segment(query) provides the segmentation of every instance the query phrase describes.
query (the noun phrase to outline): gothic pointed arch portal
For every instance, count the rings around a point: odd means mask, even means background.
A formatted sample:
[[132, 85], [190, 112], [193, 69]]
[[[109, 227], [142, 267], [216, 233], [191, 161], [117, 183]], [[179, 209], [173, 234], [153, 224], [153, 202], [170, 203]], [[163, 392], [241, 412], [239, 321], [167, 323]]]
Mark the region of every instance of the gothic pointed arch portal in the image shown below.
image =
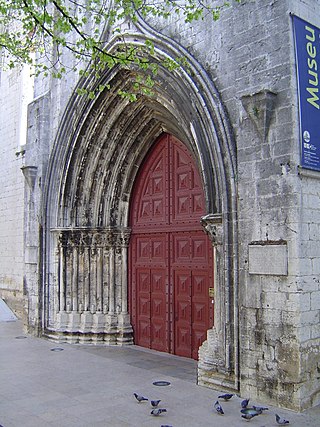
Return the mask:
[[129, 248], [129, 287], [130, 291], [129, 306], [136, 344], [156, 350], [173, 353], [177, 355], [198, 359], [198, 348], [206, 340], [207, 330], [213, 326], [213, 303], [209, 296], [209, 288], [213, 287], [213, 254], [212, 246], [200, 223], [200, 219], [205, 213], [205, 201], [201, 179], [191, 155], [185, 146], [173, 136], [166, 134], [160, 137], [140, 168], [139, 173], [134, 185], [130, 212], [131, 240]]
[[[200, 210], [194, 211], [200, 239], [209, 238], [214, 268], [214, 327], [209, 315], [209, 328], [204, 332], [205, 340], [199, 348], [198, 383], [239, 389], [239, 321], [237, 239], [236, 155], [234, 138], [221, 97], [210, 78], [198, 62], [172, 40], [146, 30], [146, 34], [129, 34], [127, 40], [138, 45], [148, 39], [157, 46], [154, 60], [160, 64], [152, 97], [139, 96], [134, 104], [119, 96], [119, 92], [129, 92], [136, 79], [137, 70], [114, 68], [105, 72], [100, 81], [85, 79], [80, 82], [81, 87], [98, 88], [101, 82], [110, 86], [110, 90], [94, 90], [96, 97], [92, 100], [78, 95], [76, 90], [71, 96], [59, 126], [47, 170], [42, 206], [43, 228], [40, 295], [35, 303], [39, 309], [39, 330], [47, 337], [59, 341], [124, 345], [131, 344], [136, 336], [132, 329], [137, 327], [132, 295], [133, 291], [129, 282], [129, 244], [134, 241], [136, 230], [131, 215], [134, 195], [139, 192], [134, 185], [149, 153], [157, 149], [156, 141], [165, 134], [184, 144], [177, 143], [178, 151], [185, 154], [192, 162], [201, 182], [203, 202]], [[177, 333], [170, 324], [177, 310], [171, 306], [176, 301], [173, 294], [169, 299], [166, 327], [167, 341], [163, 344], [166, 351], [178, 353]], [[188, 59], [188, 72], [182, 68], [171, 73], [162, 64], [164, 58], [173, 59], [182, 55]], [[188, 221], [187, 217], [177, 219], [177, 232], [183, 231], [183, 221]], [[174, 292], [174, 281], [167, 280], [168, 290]], [[194, 358], [198, 344], [188, 346]], [[171, 239], [167, 245], [172, 254], [175, 247]], [[172, 279], [175, 270], [170, 269], [166, 276]], [[167, 190], [172, 194], [174, 187], [171, 182]], [[174, 204], [167, 202], [170, 215]], [[154, 198], [155, 213], [160, 204]], [[172, 255], [169, 255], [170, 265], [173, 266]], [[187, 271], [197, 270], [189, 265]], [[178, 264], [184, 268], [183, 261]]]

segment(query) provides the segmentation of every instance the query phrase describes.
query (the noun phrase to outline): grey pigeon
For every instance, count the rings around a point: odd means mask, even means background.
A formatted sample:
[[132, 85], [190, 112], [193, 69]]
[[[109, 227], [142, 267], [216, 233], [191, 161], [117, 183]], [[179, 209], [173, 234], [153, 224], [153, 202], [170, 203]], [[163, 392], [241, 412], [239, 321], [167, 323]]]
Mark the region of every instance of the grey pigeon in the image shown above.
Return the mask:
[[262, 412], [262, 410], [258, 411], [257, 410], [253, 408], [250, 408], [246, 407], [248, 408], [244, 408], [239, 411], [243, 414], [248, 415], [254, 415], [252, 416], [260, 415]]
[[138, 395], [137, 393], [134, 393], [134, 395], [136, 399], [139, 403], [143, 401], [148, 401], [148, 398], [143, 397], [142, 395]]
[[219, 395], [218, 398], [225, 399], [223, 400], [227, 401], [232, 398], [234, 394], [233, 394], [225, 393], [227, 394]]
[[267, 410], [269, 409], [268, 407], [256, 406], [253, 405], [252, 407], [257, 411], [262, 413], [262, 412]]
[[151, 414], [155, 416], [159, 416], [161, 413], [166, 412], [167, 412], [167, 410], [163, 408], [156, 408], [152, 410], [151, 413]]
[[224, 413], [223, 409], [220, 404], [219, 401], [216, 401], [214, 405], [214, 407], [218, 413], [218, 414], [223, 415], [224, 415]]
[[289, 424], [289, 421], [284, 419], [284, 418], [281, 417], [277, 414], [275, 414], [277, 424], [282, 425]]
[[241, 403], [241, 407], [244, 408], [246, 408], [248, 405], [250, 399], [248, 398], [249, 399], [244, 399]]
[[247, 414], [243, 414], [242, 417], [243, 418], [247, 420], [250, 420], [254, 417], [260, 414], [256, 413], [249, 413]]
[[150, 402], [152, 407], [155, 408], [158, 406], [161, 401], [162, 400], [151, 400]]

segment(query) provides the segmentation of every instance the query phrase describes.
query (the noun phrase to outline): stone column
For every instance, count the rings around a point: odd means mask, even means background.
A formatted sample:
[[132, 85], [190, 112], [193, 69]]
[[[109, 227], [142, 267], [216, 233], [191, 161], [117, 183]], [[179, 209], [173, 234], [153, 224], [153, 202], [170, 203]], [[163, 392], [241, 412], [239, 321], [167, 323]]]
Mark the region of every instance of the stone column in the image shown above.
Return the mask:
[[121, 250], [121, 265], [119, 265], [119, 275], [121, 275], [121, 291], [120, 295], [121, 301], [121, 312], [118, 317], [119, 321], [119, 327], [120, 333], [117, 341], [119, 345], [126, 344], [132, 342], [132, 327], [130, 323], [130, 317], [128, 311], [128, 249], [131, 232], [131, 229], [123, 229], [119, 235], [119, 243]]
[[202, 345], [199, 350], [198, 379], [199, 384], [203, 385], [214, 384], [222, 386], [234, 387], [233, 381], [228, 384], [227, 376], [230, 371], [229, 350], [231, 344], [227, 342], [226, 331], [226, 324], [229, 318], [229, 301], [226, 300], [227, 293], [225, 287], [223, 243], [223, 223], [221, 214], [209, 214], [201, 218], [201, 222], [213, 245], [214, 261], [214, 327], [207, 332], [207, 339]]
[[58, 286], [56, 290], [56, 299], [59, 303], [50, 313], [54, 320], [50, 335], [60, 337], [70, 342], [86, 342], [116, 344], [119, 339], [120, 344], [132, 342], [132, 330], [127, 309], [128, 300], [127, 291], [127, 251], [130, 233], [128, 229], [120, 230], [116, 228], [98, 229], [79, 228], [53, 230], [57, 233], [59, 242], [57, 250], [58, 266]]

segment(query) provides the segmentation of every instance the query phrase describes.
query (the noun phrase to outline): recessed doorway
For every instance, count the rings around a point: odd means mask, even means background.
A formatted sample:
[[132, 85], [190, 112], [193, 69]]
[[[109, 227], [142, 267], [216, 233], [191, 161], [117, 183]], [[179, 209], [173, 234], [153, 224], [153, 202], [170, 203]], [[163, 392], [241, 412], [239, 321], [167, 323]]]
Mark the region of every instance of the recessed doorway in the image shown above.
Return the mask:
[[198, 359], [198, 349], [206, 338], [207, 330], [213, 326], [213, 306], [209, 291], [213, 289], [213, 251], [211, 242], [200, 224], [200, 219], [205, 213], [205, 201], [201, 178], [191, 153], [183, 143], [171, 135], [164, 134], [158, 140], [148, 154], [140, 169], [134, 185], [130, 209], [130, 225], [132, 232], [129, 248], [129, 308], [134, 334], [134, 341], [137, 345], [186, 357]]

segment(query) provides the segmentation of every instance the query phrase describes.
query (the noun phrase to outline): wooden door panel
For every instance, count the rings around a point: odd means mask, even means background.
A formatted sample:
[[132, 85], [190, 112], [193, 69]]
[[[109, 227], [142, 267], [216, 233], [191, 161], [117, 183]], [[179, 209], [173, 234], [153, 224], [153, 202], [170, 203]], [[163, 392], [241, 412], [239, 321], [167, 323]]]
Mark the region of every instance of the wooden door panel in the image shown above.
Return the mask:
[[150, 296], [151, 302], [151, 314], [150, 318], [151, 330], [151, 348], [160, 351], [169, 351], [168, 334], [168, 322], [167, 313], [168, 299], [166, 293], [166, 287], [167, 279], [166, 268], [161, 269], [151, 269], [151, 292]]
[[189, 270], [181, 269], [176, 269], [174, 272], [174, 353], [181, 356], [190, 357], [191, 355], [191, 332], [192, 334], [191, 325], [191, 275]]
[[137, 311], [139, 318], [146, 318], [150, 317], [150, 269], [146, 268], [137, 268], [136, 271], [136, 291]]
[[160, 264], [165, 267], [166, 265], [167, 267], [168, 246], [167, 241], [168, 241], [168, 237], [166, 233], [159, 233], [155, 234], [151, 234], [150, 237], [150, 254], [149, 252], [150, 262], [153, 264]]
[[209, 256], [212, 251], [208, 238], [203, 231], [193, 230], [188, 231], [172, 233], [172, 249], [171, 258], [173, 263], [177, 263], [177, 265], [188, 265], [191, 269], [194, 265], [198, 268], [212, 269], [209, 264], [213, 258]]
[[137, 290], [140, 296], [141, 295], [145, 295], [143, 294], [149, 295], [150, 291], [150, 270], [147, 268], [137, 268], [136, 272], [137, 286]]
[[136, 281], [137, 285], [136, 300], [136, 322], [135, 322], [137, 326], [135, 331], [137, 344], [146, 347], [150, 347], [150, 315], [151, 311], [150, 290], [150, 270], [145, 268], [141, 269], [136, 269]]
[[172, 236], [173, 240], [173, 244], [172, 261], [174, 264], [181, 265], [188, 265], [190, 261], [190, 254], [191, 256], [190, 247], [190, 239], [188, 234], [186, 233], [173, 233]]
[[213, 280], [213, 270], [212, 247], [200, 224], [200, 218], [205, 212], [205, 202], [200, 175], [189, 151], [181, 142], [169, 135], [165, 135], [157, 143], [145, 160], [134, 185], [133, 197], [131, 202], [130, 221], [132, 236], [129, 248], [130, 270], [130, 302], [129, 307], [135, 335], [135, 342], [140, 345], [162, 351], [171, 352], [181, 356], [197, 358], [198, 348], [206, 338], [207, 329], [211, 326], [213, 317], [208, 290]]
[[213, 324], [213, 306], [209, 297], [210, 277], [210, 273], [205, 270], [198, 270], [192, 272], [192, 353], [193, 351], [192, 358], [198, 358], [198, 349], [199, 347], [207, 337], [207, 331]]
[[193, 192], [191, 198], [192, 213], [197, 214], [201, 217], [203, 214], [204, 203], [204, 199], [202, 194], [195, 194], [195, 192]]
[[212, 326], [213, 326], [213, 309], [212, 298], [209, 297], [209, 291], [210, 285], [212, 278], [210, 272], [203, 270], [198, 270], [192, 272], [192, 319], [193, 327], [197, 329], [201, 328], [205, 330]]
[[157, 145], [153, 151], [151, 156], [149, 156], [145, 162], [139, 178], [135, 184], [135, 190], [132, 213], [132, 219], [136, 229], [142, 228], [144, 230], [152, 227], [166, 224], [168, 220], [168, 200], [169, 196], [168, 177], [168, 153], [167, 144]]
[[201, 301], [205, 303], [207, 302], [208, 293], [210, 276], [208, 272], [206, 271], [201, 271], [197, 270], [199, 271], [193, 271], [192, 276], [192, 300], [195, 302]]
[[132, 243], [135, 247], [135, 262], [144, 264], [149, 263], [150, 255], [150, 240], [149, 236], [141, 235], [137, 236], [133, 236], [133, 241]]
[[199, 267], [209, 269], [209, 264], [208, 266], [209, 260], [210, 250], [213, 251], [208, 244], [208, 237], [201, 231], [193, 231], [190, 237], [191, 252], [190, 257], [190, 263], [195, 264]]
[[140, 317], [138, 317], [137, 325], [136, 330], [138, 332], [135, 336], [135, 343], [140, 346], [147, 348], [150, 348], [150, 323], [149, 319], [145, 320]]
[[199, 219], [205, 211], [205, 201], [203, 193], [201, 179], [196, 169], [190, 154], [185, 146], [180, 142], [175, 139], [175, 143], [171, 148], [173, 161], [171, 182], [172, 190], [172, 223], [191, 223], [196, 224], [198, 229], [200, 229]]
[[192, 345], [190, 333], [190, 328], [188, 327], [179, 327], [176, 332], [175, 341], [175, 349], [174, 354], [184, 357], [192, 357]]
[[160, 264], [164, 266], [167, 264], [168, 249], [167, 245], [168, 237], [165, 233], [140, 233], [137, 235], [132, 235], [131, 242], [130, 242], [132, 250], [131, 249], [132, 254], [131, 257], [134, 261], [134, 265], [145, 265]]
[[167, 344], [167, 334], [166, 327], [161, 320], [158, 324], [158, 320], [153, 319], [151, 326], [151, 344], [150, 348], [151, 348], [158, 351], [169, 352], [169, 348]]

